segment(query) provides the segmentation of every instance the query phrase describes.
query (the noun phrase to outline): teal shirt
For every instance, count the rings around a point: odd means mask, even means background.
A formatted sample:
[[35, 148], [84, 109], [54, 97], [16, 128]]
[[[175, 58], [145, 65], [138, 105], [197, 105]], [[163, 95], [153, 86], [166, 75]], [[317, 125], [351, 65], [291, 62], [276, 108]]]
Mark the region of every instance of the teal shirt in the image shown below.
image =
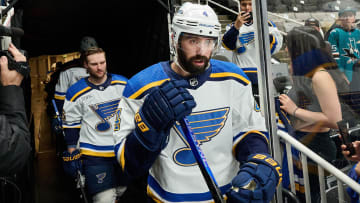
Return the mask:
[[353, 66], [356, 61], [360, 58], [359, 49], [360, 51], [360, 30], [356, 28], [350, 31], [346, 31], [341, 28], [335, 28], [330, 34], [328, 40], [332, 46], [332, 51], [334, 58], [337, 62], [340, 70], [345, 74], [349, 81], [353, 80], [352, 79]]

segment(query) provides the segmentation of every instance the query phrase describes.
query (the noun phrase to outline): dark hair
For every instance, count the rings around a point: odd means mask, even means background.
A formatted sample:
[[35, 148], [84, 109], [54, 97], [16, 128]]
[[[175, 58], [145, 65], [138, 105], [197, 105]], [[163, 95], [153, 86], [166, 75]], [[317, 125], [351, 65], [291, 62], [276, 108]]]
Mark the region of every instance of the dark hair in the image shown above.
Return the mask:
[[313, 26], [320, 27], [320, 24], [318, 20], [314, 18], [309, 18], [305, 20], [305, 26]]
[[99, 53], [104, 53], [105, 56], [105, 53], [103, 49], [98, 47], [91, 47], [85, 51], [83, 55], [85, 63], [86, 61], [87, 63], [87, 56]]
[[286, 43], [290, 56], [292, 60], [305, 53], [311, 51], [315, 49], [320, 49], [324, 51], [325, 51], [326, 47], [326, 44], [319, 31], [312, 27], [306, 26], [301, 26], [299, 27], [295, 27], [289, 32], [288, 33], [286, 39]]

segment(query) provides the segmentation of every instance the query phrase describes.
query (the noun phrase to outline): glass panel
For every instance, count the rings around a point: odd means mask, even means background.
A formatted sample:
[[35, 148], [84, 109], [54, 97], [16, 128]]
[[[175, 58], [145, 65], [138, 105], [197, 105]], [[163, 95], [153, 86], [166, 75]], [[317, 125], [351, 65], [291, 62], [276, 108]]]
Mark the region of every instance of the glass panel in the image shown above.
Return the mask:
[[[284, 121], [277, 126], [282, 129], [287, 131], [308, 147], [338, 168], [347, 173], [349, 169], [354, 163], [345, 159], [341, 152], [342, 139], [340, 140], [337, 122], [344, 120], [349, 129], [349, 141], [359, 140], [360, 106], [360, 39], [359, 20], [357, 16], [358, 1], [297, 0], [274, 0], [267, 2], [269, 25], [272, 80], [274, 84], [275, 100], [277, 100], [277, 112]], [[256, 57], [259, 51], [255, 44], [255, 23], [250, 21], [252, 15], [251, 10], [251, 0], [241, 0], [241, 8], [242, 16], [229, 11], [220, 10], [219, 16], [226, 15], [228, 20], [235, 23], [226, 27], [223, 32], [222, 46], [214, 58], [233, 62], [239, 66], [248, 76], [252, 83], [255, 98], [259, 101], [258, 82], [259, 67], [257, 67]], [[319, 181], [317, 175], [317, 166], [309, 159], [308, 167], [309, 171], [312, 203], [320, 196]], [[298, 190], [300, 194], [304, 192], [300, 158], [294, 151], [295, 168], [299, 170], [296, 178], [299, 185]], [[238, 11], [238, 7], [235, 1], [229, 0], [224, 2], [234, 11]], [[330, 186], [336, 184], [325, 171], [326, 184]], [[304, 197], [299, 196], [300, 202], [304, 202]], [[231, 34], [237, 37], [232, 39]]]
[[[290, 121], [290, 125], [294, 130], [292, 135], [308, 147], [335, 166], [347, 173], [350, 166], [354, 164], [346, 160], [341, 152], [342, 141], [339, 137], [337, 122], [343, 119], [347, 123], [351, 131], [349, 140], [357, 140], [360, 131], [356, 130], [359, 123], [359, 91], [360, 85], [357, 84], [360, 78], [358, 68], [360, 34], [357, 22], [357, 10], [359, 3], [355, 2], [341, 1], [310, 0], [306, 1], [289, 1], [277, 0], [268, 2], [268, 16], [285, 35], [282, 48], [278, 53], [272, 55], [273, 60], [272, 68], [274, 85], [283, 110]], [[308, 165], [311, 190], [311, 202], [316, 202], [320, 195], [316, 166], [310, 158]], [[324, 173], [328, 185], [337, 185], [329, 174]], [[301, 169], [301, 165], [297, 163], [300, 158], [295, 155], [295, 168]], [[301, 194], [301, 179], [297, 179], [300, 184], [299, 190]], [[297, 177], [301, 177], [300, 171]], [[301, 203], [304, 197], [300, 197]], [[345, 199], [350, 197], [345, 195]], [[288, 67], [288, 72], [285, 67]]]

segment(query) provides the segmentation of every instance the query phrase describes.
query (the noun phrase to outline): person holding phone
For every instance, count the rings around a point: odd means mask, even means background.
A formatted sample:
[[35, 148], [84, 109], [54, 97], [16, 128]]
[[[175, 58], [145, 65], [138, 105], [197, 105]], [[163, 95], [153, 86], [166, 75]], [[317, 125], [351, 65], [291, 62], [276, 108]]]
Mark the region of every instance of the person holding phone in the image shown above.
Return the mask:
[[[279, 99], [281, 104], [280, 108], [287, 113], [291, 124], [295, 131], [293, 136], [314, 152], [326, 160], [331, 163], [336, 157], [337, 150], [335, 142], [330, 137], [330, 129], [338, 129], [337, 121], [346, 120], [350, 120], [352, 115], [342, 99], [338, 95], [342, 92], [348, 92], [349, 87], [341, 72], [338, 67], [336, 62], [328, 52], [326, 44], [320, 33], [315, 28], [308, 26], [295, 27], [288, 33], [286, 48], [291, 59], [291, 65], [289, 71], [292, 75], [293, 86], [287, 94], [280, 94]], [[316, 202], [320, 199], [318, 170], [316, 163], [309, 159], [308, 165], [311, 199], [312, 202]], [[299, 156], [293, 156], [295, 168], [301, 178], [302, 167]], [[303, 189], [296, 193], [302, 203], [304, 202]]]
[[[253, 25], [252, 2], [251, 0], [240, 0], [240, 11], [234, 22], [226, 27], [226, 31], [227, 30], [222, 39], [222, 46], [226, 49], [232, 51], [232, 62], [239, 66], [245, 73], [250, 79], [253, 87], [254, 96], [258, 94], [258, 85], [257, 74], [258, 68], [254, 57], [257, 53], [255, 46], [255, 26]], [[283, 38], [280, 32], [272, 21], [268, 21], [269, 31], [269, 35], [271, 54], [275, 54], [281, 49], [282, 45], [282, 40]]]

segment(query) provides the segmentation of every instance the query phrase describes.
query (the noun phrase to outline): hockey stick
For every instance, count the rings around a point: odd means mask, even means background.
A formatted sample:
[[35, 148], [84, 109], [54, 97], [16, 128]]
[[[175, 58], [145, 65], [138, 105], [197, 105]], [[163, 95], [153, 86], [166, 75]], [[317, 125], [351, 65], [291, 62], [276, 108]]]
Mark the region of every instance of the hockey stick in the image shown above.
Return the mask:
[[222, 197], [221, 192], [213, 175], [204, 155], [196, 138], [190, 127], [189, 121], [185, 118], [184, 118], [179, 121], [182, 129], [189, 144], [195, 158], [198, 164], [202, 174], [211, 193], [215, 203], [225, 203], [224, 199]]
[[[81, 196], [80, 196], [84, 201], [85, 203], [89, 203], [88, 202], [84, 188], [84, 183], [85, 185], [83, 178], [84, 180], [84, 178], [81, 173], [79, 169], [77, 172], [77, 188], [80, 188], [81, 194]], [[54, 99], [52, 99], [52, 102], [57, 119], [60, 125], [61, 125], [62, 121], [61, 122], [59, 111], [58, 111], [56, 103]], [[65, 138], [65, 133], [63, 129], [61, 129], [62, 134]]]
[[[62, 120], [61, 122], [60, 116], [56, 103], [54, 99], [52, 99], [52, 103], [54, 108], [55, 113], [57, 117], [57, 119], [59, 123], [59, 125], [62, 125]], [[65, 137], [64, 131], [61, 129], [63, 136]]]

